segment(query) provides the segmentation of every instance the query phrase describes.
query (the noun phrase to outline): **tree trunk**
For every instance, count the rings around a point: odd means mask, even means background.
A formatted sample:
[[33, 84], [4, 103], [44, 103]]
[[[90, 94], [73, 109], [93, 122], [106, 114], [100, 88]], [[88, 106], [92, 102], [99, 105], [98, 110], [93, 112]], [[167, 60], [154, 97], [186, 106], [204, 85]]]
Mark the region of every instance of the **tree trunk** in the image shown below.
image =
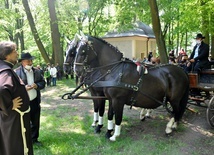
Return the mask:
[[152, 23], [154, 32], [156, 39], [157, 44], [160, 56], [160, 60], [162, 64], [167, 63], [168, 63], [168, 57], [166, 52], [166, 48], [162, 32], [160, 22], [158, 10], [157, 4], [156, 0], [148, 0], [149, 6], [150, 6], [150, 10], [152, 18]]
[[33, 17], [32, 16], [30, 8], [28, 2], [28, 0], [22, 0], [22, 4], [23, 2], [24, 9], [26, 13], [29, 24], [32, 32], [33, 36], [38, 48], [41, 53], [42, 57], [44, 58], [45, 62], [51, 62], [51, 60], [50, 60], [46, 51], [42, 43], [36, 28]]
[[211, 59], [214, 60], [214, 34], [212, 34], [211, 37]]
[[59, 64], [62, 68], [63, 60], [63, 51], [60, 45], [60, 35], [58, 26], [58, 22], [56, 14], [55, 4], [55, 0], [48, 0], [48, 5], [50, 17], [51, 36], [52, 40], [52, 45], [54, 60], [54, 64], [59, 63]]
[[[202, 19], [202, 33], [205, 37], [204, 42], [208, 44], [209, 44], [209, 32], [208, 28], [209, 24], [209, 17], [208, 10], [207, 9], [203, 9], [201, 13]], [[202, 7], [207, 4], [206, 0], [201, 0], [201, 5]]]
[[210, 32], [211, 39], [210, 43], [211, 49], [211, 57], [213, 61], [214, 59], [214, 17], [213, 19], [214, 15], [214, 12], [211, 12], [210, 17], [211, 17], [210, 20], [210, 27], [208, 28], [210, 28], [209, 32]]
[[185, 47], [184, 48], [187, 53], [188, 38], [188, 33], [186, 29], [185, 36]]

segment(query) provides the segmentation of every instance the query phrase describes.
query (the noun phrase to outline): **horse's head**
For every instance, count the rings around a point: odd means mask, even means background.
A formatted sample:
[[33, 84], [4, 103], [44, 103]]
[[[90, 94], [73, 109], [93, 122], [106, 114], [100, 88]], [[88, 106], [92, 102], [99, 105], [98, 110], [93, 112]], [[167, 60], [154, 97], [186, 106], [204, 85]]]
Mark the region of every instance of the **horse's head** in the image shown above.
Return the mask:
[[82, 32], [81, 35], [81, 39], [77, 52], [74, 65], [74, 70], [78, 76], [82, 76], [86, 74], [89, 69], [96, 67], [105, 66], [116, 62], [121, 60], [121, 59], [123, 56], [121, 52], [118, 49], [107, 42], [99, 38], [94, 37], [90, 36], [85, 36]]
[[74, 65], [74, 70], [78, 77], [79, 76], [84, 76], [90, 68], [95, 67], [97, 67], [97, 54], [95, 50], [94, 49], [93, 42], [93, 38], [89, 36], [88, 37], [82, 34], [82, 38], [79, 44], [76, 55]]
[[78, 44], [79, 40], [78, 39], [78, 35], [76, 34], [74, 39], [71, 41], [70, 41], [67, 39], [68, 44], [67, 49], [65, 53], [66, 58], [65, 59], [64, 64], [63, 68], [64, 66], [64, 71], [69, 74], [70, 74], [71, 70], [73, 66], [74, 60], [76, 55], [76, 51]]

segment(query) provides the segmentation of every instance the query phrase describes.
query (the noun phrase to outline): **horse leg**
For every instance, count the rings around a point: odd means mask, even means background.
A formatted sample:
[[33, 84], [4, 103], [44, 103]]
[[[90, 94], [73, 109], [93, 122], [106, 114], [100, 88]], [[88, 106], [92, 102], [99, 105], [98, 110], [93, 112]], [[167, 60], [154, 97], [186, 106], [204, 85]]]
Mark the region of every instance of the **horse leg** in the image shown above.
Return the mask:
[[145, 109], [143, 107], [140, 113], [140, 120], [143, 121], [147, 118], [150, 118], [151, 110], [152, 109]]
[[146, 109], [146, 113], [145, 116], [146, 118], [150, 118], [151, 116], [150, 117], [151, 111], [151, 109]]
[[187, 87], [183, 96], [180, 100], [177, 99], [173, 101], [171, 101], [172, 104], [171, 105], [173, 109], [174, 117], [172, 118], [171, 119], [167, 125], [166, 129], [165, 131], [167, 135], [172, 133], [173, 130], [177, 129], [178, 123], [179, 121], [182, 117], [185, 111], [188, 99], [189, 93], [189, 88]]
[[124, 101], [121, 99], [114, 99], [112, 103], [114, 112], [115, 112], [115, 130], [113, 136], [112, 135], [109, 139], [112, 141], [116, 141], [116, 136], [117, 138], [120, 134], [121, 128], [122, 116], [123, 118]]
[[94, 104], [94, 115], [93, 122], [91, 126], [94, 127], [96, 127], [98, 120], [98, 104], [96, 100], [93, 100]]
[[105, 109], [105, 100], [99, 100], [97, 101], [98, 103], [99, 117], [98, 125], [95, 129], [95, 133], [100, 133], [101, 131], [102, 126], [103, 128], [103, 117]]
[[146, 110], [145, 108], [142, 108], [140, 114], [140, 120], [143, 121], [144, 121], [146, 117], [145, 118]]
[[169, 135], [171, 134], [173, 130], [172, 131], [172, 127], [175, 122], [175, 118], [173, 116], [167, 124], [165, 131], [166, 134]]
[[106, 138], [110, 139], [109, 138], [112, 136], [113, 128], [113, 119], [114, 113], [112, 105], [112, 103], [109, 99], [109, 103], [108, 116], [108, 123], [106, 135], [105, 134]]

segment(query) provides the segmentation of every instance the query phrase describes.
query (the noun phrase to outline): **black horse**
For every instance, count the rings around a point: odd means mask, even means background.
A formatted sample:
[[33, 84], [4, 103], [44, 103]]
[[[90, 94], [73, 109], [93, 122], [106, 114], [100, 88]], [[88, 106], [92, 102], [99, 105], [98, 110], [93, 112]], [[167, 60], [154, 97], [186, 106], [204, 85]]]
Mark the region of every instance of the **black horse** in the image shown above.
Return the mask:
[[[103, 99], [98, 99], [100, 100], [95, 99], [93, 100], [94, 106], [94, 116], [93, 120], [92, 127], [95, 127], [95, 133], [100, 133], [101, 129], [103, 126], [103, 117], [105, 109], [105, 100]], [[77, 33], [72, 41], [68, 41], [69, 43], [69, 45], [66, 51], [66, 57], [64, 63], [64, 70], [65, 72], [72, 68], [73, 68], [74, 61], [76, 54], [76, 50], [78, 47], [79, 37]], [[94, 87], [90, 87], [89, 92], [90, 90], [91, 96], [104, 96], [103, 89], [101, 88]], [[113, 130], [113, 122], [108, 122], [111, 123], [112, 123], [112, 129], [109, 130]], [[76, 85], [78, 82], [78, 78], [76, 78]], [[84, 78], [85, 77], [80, 77], [80, 79]], [[88, 82], [84, 83], [87, 84], [87, 83]], [[73, 69], [72, 70], [73, 72]]]
[[[66, 75], [66, 79], [70, 78], [69, 77], [70, 74], [72, 80], [73, 78], [74, 80], [74, 75], [73, 66], [74, 60], [76, 53], [77, 43], [78, 39], [76, 34], [75, 37], [72, 41], [71, 41], [66, 38], [68, 44], [65, 54], [66, 57], [63, 65], [63, 69]], [[79, 80], [77, 76], [76, 77], [76, 85], [77, 85]]]
[[[166, 106], [169, 102], [172, 108], [172, 112], [173, 116], [168, 123], [165, 131], [167, 135], [168, 134], [172, 133], [173, 129], [177, 128], [177, 124], [182, 117], [186, 107], [188, 98], [189, 88], [189, 82], [188, 77], [184, 71], [180, 68], [176, 66], [172, 65], [164, 65], [148, 69], [148, 74], [139, 74], [136, 69], [136, 65], [132, 61], [124, 59], [122, 53], [117, 49], [105, 41], [101, 39], [89, 36], [87, 37], [82, 34], [82, 39], [78, 48], [78, 49], [74, 64], [74, 68], [77, 75], [81, 76], [83, 75], [87, 75], [87, 71], [88, 72], [99, 69], [102, 75], [103, 81], [99, 81], [93, 85], [96, 87], [102, 87], [105, 95], [109, 101], [109, 120], [113, 120], [113, 115], [115, 115], [115, 130], [114, 134], [110, 138], [110, 140], [115, 141], [116, 137], [120, 135], [121, 125], [123, 113], [123, 109], [125, 104], [133, 106], [145, 108], [152, 109], [156, 108], [162, 105]], [[91, 65], [94, 61], [98, 61], [97, 65], [92, 67]]]

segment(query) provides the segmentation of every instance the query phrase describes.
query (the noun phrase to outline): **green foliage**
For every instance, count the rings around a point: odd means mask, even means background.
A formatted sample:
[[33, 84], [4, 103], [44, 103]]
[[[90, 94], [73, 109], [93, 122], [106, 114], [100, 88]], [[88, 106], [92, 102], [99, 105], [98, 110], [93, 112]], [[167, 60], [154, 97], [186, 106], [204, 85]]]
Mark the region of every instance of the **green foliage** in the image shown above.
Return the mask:
[[[151, 18], [150, 9], [148, 4], [148, 0], [56, 0], [56, 6], [59, 30], [61, 35], [61, 44], [64, 51], [66, 47], [65, 36], [71, 40], [75, 34], [81, 30], [88, 34], [96, 36], [101, 36], [110, 31], [124, 31], [131, 28], [133, 23], [137, 21], [141, 21], [151, 26]], [[191, 45], [192, 36], [199, 32], [207, 32], [212, 35], [214, 31], [214, 19], [213, 21], [214, 4], [214, 0], [162, 0], [158, 2], [157, 0], [162, 29], [164, 33], [166, 45], [168, 49], [172, 49]], [[34, 52], [39, 52], [38, 48], [34, 40], [22, 5], [21, 0], [0, 0], [1, 4], [0, 13], [0, 39], [2, 40], [9, 39], [17, 42], [17, 34], [24, 32], [24, 39], [25, 51]], [[30, 8], [41, 40], [50, 58], [52, 58], [52, 46], [49, 14], [48, 9], [47, 0], [39, 0], [35, 1], [29, 1]], [[21, 27], [17, 27], [17, 21], [23, 19], [23, 24]], [[184, 37], [187, 33], [187, 38]]]

